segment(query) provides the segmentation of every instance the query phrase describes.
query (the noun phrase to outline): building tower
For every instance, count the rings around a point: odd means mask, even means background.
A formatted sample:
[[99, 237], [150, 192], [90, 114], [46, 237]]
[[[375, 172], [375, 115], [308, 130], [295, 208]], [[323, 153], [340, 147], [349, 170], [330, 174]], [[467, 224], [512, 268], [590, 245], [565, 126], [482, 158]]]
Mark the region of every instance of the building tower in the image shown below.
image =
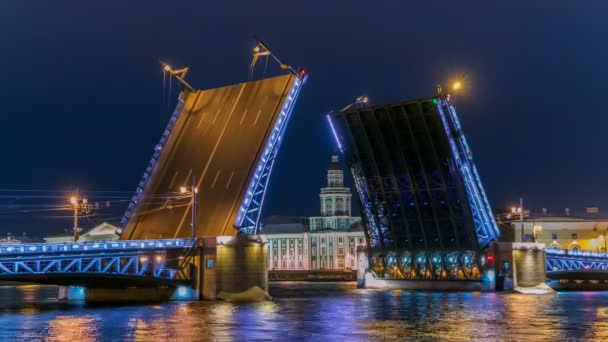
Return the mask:
[[310, 226], [310, 231], [329, 230], [349, 230], [351, 223], [351, 193], [350, 188], [344, 187], [344, 173], [339, 162], [338, 156], [334, 154], [331, 158], [331, 162], [327, 172], [327, 186], [321, 189], [320, 195], [320, 202], [321, 216], [317, 217], [311, 217]]

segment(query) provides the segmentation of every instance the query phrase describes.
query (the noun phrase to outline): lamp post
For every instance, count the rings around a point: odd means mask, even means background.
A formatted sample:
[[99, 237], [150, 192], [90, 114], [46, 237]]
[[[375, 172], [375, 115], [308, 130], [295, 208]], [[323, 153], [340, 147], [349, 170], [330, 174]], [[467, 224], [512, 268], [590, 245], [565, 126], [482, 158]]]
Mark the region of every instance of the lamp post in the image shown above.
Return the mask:
[[197, 202], [198, 190], [196, 186], [196, 176], [193, 176], [192, 180], [192, 184], [190, 188], [183, 186], [180, 189], [180, 194], [187, 195], [191, 196], [192, 209], [191, 224], [191, 235], [192, 239], [196, 239], [196, 228], [197, 230], [196, 224]]
[[524, 230], [524, 223], [523, 221], [524, 217], [523, 202], [523, 198], [519, 198], [519, 207], [512, 207], [511, 210], [511, 214], [514, 215], [518, 213], [519, 213], [519, 219], [521, 227], [520, 232], [520, 242], [524, 242], [525, 231]]
[[72, 195], [69, 199], [69, 203], [73, 206], [73, 232], [74, 242], [77, 242], [79, 239], [79, 230], [78, 225], [79, 215], [82, 211], [83, 214], [89, 214], [92, 209], [92, 205], [88, 204], [88, 199], [85, 197], [80, 197], [77, 190], [76, 195]]
[[537, 241], [536, 236], [536, 232], [538, 231], [542, 231], [542, 226], [540, 225], [533, 225], [533, 237], [535, 244]]

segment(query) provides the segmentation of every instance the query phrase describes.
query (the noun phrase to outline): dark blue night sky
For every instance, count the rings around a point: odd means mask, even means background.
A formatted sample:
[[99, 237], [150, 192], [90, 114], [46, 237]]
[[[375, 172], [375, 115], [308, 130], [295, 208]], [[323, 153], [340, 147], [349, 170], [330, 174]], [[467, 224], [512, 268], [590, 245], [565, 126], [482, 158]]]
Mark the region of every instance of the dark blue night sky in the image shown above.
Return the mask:
[[[281, 58], [293, 65], [306, 67], [311, 75], [287, 131], [272, 181], [265, 214], [310, 215], [318, 213], [318, 194], [333, 145], [323, 114], [341, 107], [365, 92], [373, 104], [433, 94], [436, 83], [464, 74], [467, 92], [455, 101], [492, 206], [509, 206], [522, 195], [532, 208], [576, 208], [595, 205], [608, 211], [608, 157], [604, 151], [608, 122], [605, 89], [608, 79], [608, 1], [520, 1], [436, 1], [434, 5], [411, 1], [147, 1], [3, 1], [0, 5], [0, 145], [2, 149], [0, 189], [45, 189], [134, 190], [169, 117], [163, 96], [159, 59], [192, 67], [188, 80], [199, 89], [244, 81], [247, 77], [253, 33], [263, 37]], [[26, 230], [43, 235], [36, 226], [26, 228], [11, 216], [0, 218], [0, 231]]]

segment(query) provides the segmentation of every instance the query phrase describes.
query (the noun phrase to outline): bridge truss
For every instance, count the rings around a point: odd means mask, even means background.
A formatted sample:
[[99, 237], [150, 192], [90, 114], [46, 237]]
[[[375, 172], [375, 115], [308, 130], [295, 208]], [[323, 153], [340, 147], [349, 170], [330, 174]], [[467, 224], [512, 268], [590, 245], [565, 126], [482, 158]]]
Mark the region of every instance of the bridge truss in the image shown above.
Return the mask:
[[546, 270], [548, 274], [556, 272], [590, 270], [601, 271], [608, 271], [608, 253], [602, 252], [580, 251], [557, 249], [552, 249], [550, 248], [545, 250], [546, 252]]
[[144, 283], [167, 283], [178, 280], [184, 280], [188, 276], [183, 271], [183, 255], [194, 247], [193, 240], [185, 239], [173, 240], [147, 240], [83, 242], [7, 245], [0, 245], [0, 279], [5, 280], [24, 281], [33, 280], [37, 282], [61, 284], [64, 277], [71, 284], [91, 280], [92, 282], [99, 281], [104, 278], [115, 279], [126, 278]]

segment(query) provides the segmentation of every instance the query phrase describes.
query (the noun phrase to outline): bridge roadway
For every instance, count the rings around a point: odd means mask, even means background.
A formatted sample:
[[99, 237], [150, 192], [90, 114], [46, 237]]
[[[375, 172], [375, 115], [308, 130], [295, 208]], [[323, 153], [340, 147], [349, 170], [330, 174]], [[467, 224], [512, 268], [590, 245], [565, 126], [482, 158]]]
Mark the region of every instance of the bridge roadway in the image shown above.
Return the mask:
[[12, 281], [64, 285], [74, 285], [90, 287], [123, 287], [134, 286], [153, 287], [167, 285], [177, 285], [188, 281], [189, 274], [183, 270], [187, 266], [189, 253], [193, 250], [193, 239], [165, 239], [163, 240], [133, 240], [22, 244], [12, 244], [0, 245], [0, 281]]

